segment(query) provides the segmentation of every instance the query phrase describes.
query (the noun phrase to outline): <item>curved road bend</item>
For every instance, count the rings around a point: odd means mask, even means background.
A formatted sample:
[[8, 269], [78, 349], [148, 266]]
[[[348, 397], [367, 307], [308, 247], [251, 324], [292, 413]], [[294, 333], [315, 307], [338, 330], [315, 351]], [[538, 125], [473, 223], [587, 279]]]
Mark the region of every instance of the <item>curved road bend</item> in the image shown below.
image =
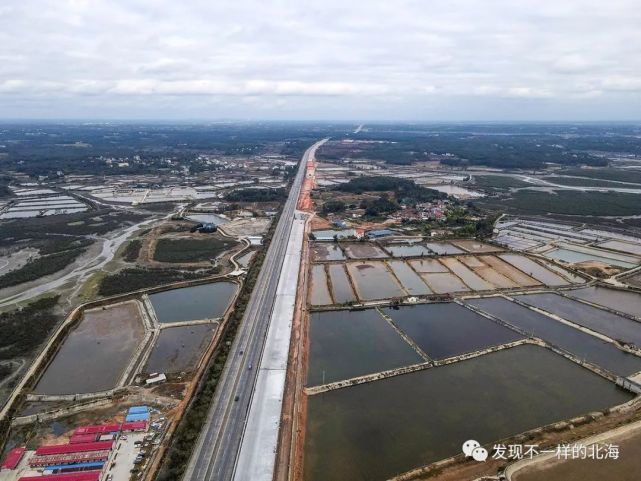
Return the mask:
[[327, 139], [314, 144], [304, 153], [291, 189], [269, 247], [242, 321], [230, 350], [229, 355], [218, 385], [208, 414], [182, 481], [227, 481], [231, 480], [240, 445], [264, 344], [275, 299], [277, 286], [282, 267], [308, 160]]

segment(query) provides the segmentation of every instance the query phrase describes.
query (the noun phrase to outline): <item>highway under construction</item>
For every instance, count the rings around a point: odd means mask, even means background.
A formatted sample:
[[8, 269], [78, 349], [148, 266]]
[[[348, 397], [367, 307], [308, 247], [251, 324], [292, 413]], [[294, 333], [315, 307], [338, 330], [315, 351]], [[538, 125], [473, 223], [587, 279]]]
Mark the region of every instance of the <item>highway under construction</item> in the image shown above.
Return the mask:
[[232, 346], [206, 420], [184, 476], [184, 481], [259, 480], [271, 480], [273, 476], [291, 330], [299, 272], [305, 220], [296, 210], [309, 159], [313, 157], [318, 147], [324, 143], [325, 139], [314, 144], [304, 153], [274, 234], [240, 327]]

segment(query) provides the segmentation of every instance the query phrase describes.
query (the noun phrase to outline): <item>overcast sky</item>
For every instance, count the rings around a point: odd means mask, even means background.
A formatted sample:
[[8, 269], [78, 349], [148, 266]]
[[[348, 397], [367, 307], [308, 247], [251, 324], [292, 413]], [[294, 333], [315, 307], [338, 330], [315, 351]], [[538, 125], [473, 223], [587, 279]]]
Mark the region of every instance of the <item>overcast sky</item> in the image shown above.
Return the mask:
[[457, 120], [641, 120], [641, 6], [638, 0], [324, 0], [320, 1], [226, 0], [4, 0], [0, 1], [0, 118], [246, 119]]

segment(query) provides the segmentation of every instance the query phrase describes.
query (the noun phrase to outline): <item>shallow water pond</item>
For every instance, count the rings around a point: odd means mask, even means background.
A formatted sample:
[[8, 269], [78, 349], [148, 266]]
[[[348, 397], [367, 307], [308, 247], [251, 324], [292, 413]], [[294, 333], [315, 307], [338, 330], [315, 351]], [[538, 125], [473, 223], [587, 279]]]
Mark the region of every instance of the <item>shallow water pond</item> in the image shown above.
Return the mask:
[[130, 301], [100, 309], [86, 311], [77, 327], [70, 333], [39, 381], [34, 391], [40, 394], [70, 394], [92, 392], [107, 390], [116, 386], [138, 345], [144, 337], [144, 331], [137, 302]]
[[149, 357], [145, 369], [147, 373], [159, 372], [168, 373], [177, 373], [192, 370], [196, 365], [214, 335], [216, 325], [204, 324], [162, 329]]
[[217, 282], [170, 290], [151, 294], [149, 297], [159, 322], [166, 323], [206, 319], [215, 319], [223, 316], [238, 288], [236, 284], [231, 282]]

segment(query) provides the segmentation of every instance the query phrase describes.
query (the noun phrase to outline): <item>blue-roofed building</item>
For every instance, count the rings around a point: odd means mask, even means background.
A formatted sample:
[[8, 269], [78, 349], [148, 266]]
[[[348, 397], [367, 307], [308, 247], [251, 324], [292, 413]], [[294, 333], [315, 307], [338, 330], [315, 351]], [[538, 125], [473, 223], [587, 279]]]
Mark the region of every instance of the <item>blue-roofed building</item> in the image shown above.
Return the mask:
[[138, 413], [128, 414], [125, 421], [128, 423], [131, 422], [145, 421], [149, 421], [150, 417], [150, 415], [147, 411], [146, 413]]
[[379, 238], [394, 235], [396, 234], [396, 232], [388, 229], [382, 229], [378, 230], [374, 230], [367, 232], [366, 236], [370, 239]]
[[86, 471], [102, 470], [104, 466], [105, 462], [100, 461], [98, 462], [92, 462], [80, 463], [64, 465], [57, 465], [47, 466], [45, 469], [46, 472], [53, 474], [67, 473], [71, 472]]
[[148, 413], [149, 411], [149, 407], [147, 406], [133, 406], [128, 409], [128, 414], [133, 414]]

